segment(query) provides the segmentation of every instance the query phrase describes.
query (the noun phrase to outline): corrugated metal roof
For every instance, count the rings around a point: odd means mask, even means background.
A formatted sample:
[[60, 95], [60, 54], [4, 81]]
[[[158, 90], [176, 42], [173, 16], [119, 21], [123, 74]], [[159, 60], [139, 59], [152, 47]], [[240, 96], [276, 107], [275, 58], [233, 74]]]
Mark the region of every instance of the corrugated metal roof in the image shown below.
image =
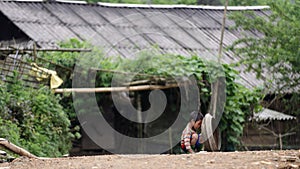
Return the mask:
[[[0, 12], [6, 16], [18, 27], [41, 47], [46, 48], [54, 47], [56, 42], [67, 40], [71, 38], [77, 38], [81, 40], [86, 40], [104, 49], [108, 56], [119, 55], [125, 57], [131, 57], [140, 50], [151, 48], [154, 44], [160, 48], [162, 53], [169, 53], [189, 56], [195, 54], [209, 60], [216, 60], [218, 54], [218, 50], [221, 28], [224, 7], [200, 6], [174, 5], [141, 5], [100, 3], [94, 4], [88, 4], [84, 2], [72, 1], [54, 1], [48, 2], [40, 0], [21, 0], [17, 1], [0, 1]], [[241, 36], [238, 31], [228, 30], [229, 27], [234, 25], [233, 21], [227, 20], [223, 46], [226, 47]], [[248, 87], [253, 87], [262, 84], [262, 81], [256, 79], [255, 75], [250, 73], [241, 73], [241, 83]], [[228, 7], [228, 13], [240, 10], [255, 10], [256, 13], [262, 16], [269, 14], [267, 11], [262, 11], [268, 7], [262, 6], [257, 7]], [[232, 53], [224, 51], [222, 61], [225, 63], [231, 63], [236, 62], [240, 59]], [[261, 36], [256, 33], [252, 32], [247, 32], [252, 36]], [[244, 70], [241, 66], [240, 70]]]
[[276, 120], [295, 120], [296, 118], [296, 117], [289, 115], [279, 112], [269, 109], [266, 108], [261, 111], [262, 112], [256, 113], [254, 115], [254, 119], [257, 121]]

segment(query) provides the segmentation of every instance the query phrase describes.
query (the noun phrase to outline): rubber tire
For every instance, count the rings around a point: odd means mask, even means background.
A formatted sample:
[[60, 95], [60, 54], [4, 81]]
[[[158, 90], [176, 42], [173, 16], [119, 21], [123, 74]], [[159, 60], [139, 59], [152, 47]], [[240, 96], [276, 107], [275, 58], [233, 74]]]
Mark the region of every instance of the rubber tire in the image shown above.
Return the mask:
[[219, 151], [221, 147], [221, 131], [220, 133], [218, 126], [213, 132], [213, 123], [215, 122], [214, 118], [210, 114], [206, 114], [203, 120], [201, 127], [201, 134], [204, 140], [203, 146], [204, 144], [204, 150], [207, 151]]

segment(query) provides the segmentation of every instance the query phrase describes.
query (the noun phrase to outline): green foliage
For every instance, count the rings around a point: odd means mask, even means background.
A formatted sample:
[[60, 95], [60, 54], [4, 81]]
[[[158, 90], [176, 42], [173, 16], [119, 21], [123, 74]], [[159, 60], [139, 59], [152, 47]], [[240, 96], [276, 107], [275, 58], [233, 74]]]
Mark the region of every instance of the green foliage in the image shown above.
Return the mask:
[[243, 12], [232, 15], [231, 17], [236, 23], [236, 28], [240, 28], [260, 34], [261, 33], [264, 37], [256, 38], [247, 36], [235, 42], [230, 49], [243, 58], [242, 63], [248, 66], [248, 70], [254, 70], [259, 78], [267, 70], [269, 75], [273, 75], [269, 78], [279, 85], [278, 90], [290, 89], [299, 84], [299, 77], [295, 76], [295, 75], [300, 73], [300, 31], [300, 0], [295, 0], [295, 4], [288, 1], [282, 0], [277, 0], [275, 1], [268, 1], [268, 5], [270, 5], [272, 13], [268, 16], [258, 16], [251, 12]]
[[[242, 85], [235, 82], [238, 72], [237, 72], [227, 65], [225, 66], [226, 80], [226, 103], [223, 118], [222, 116], [220, 128], [224, 133], [223, 134], [227, 136], [226, 145], [235, 149], [240, 145], [239, 139], [242, 135], [243, 131], [243, 126], [248, 118], [252, 115], [253, 112], [257, 112], [261, 109], [260, 102], [263, 97], [261, 89], [250, 90]], [[231, 150], [225, 147], [223, 148], [224, 149]]]
[[[203, 61], [199, 56], [186, 57], [178, 55], [166, 54], [160, 54], [154, 47], [153, 49], [139, 53], [137, 57], [129, 59], [114, 57], [107, 58], [103, 56], [103, 53], [98, 51], [94, 51], [87, 55], [79, 54], [72, 58], [69, 67], [73, 69], [75, 61], [79, 67], [96, 68], [103, 70], [96, 73], [96, 87], [103, 87], [111, 86], [113, 76], [123, 82], [156, 78], [163, 78], [172, 80], [176, 77], [187, 77], [194, 76], [197, 80], [200, 91], [202, 108], [205, 113], [206, 111], [210, 100], [211, 90], [210, 85], [214, 80], [217, 77], [221, 76], [226, 77], [226, 93], [227, 97], [224, 114], [221, 120], [220, 127], [223, 133], [226, 133], [226, 144], [234, 145], [235, 146], [239, 145], [239, 138], [242, 134], [243, 130], [243, 125], [245, 121], [254, 109], [257, 109], [260, 100], [262, 96], [260, 90], [251, 90], [242, 86], [236, 82], [238, 72], [234, 70], [231, 66], [224, 64], [218, 67], [216, 63], [209, 61]], [[46, 55], [47, 58], [58, 63], [63, 58], [55, 56], [56, 54], [51, 53], [51, 54]], [[130, 74], [139, 73], [130, 79], [129, 80], [129, 75], [120, 74], [111, 72], [105, 70], [110, 70], [121, 72], [131, 72]], [[71, 98], [67, 103], [69, 107], [74, 107]], [[71, 79], [64, 79], [70, 84]], [[74, 110], [71, 111], [75, 115]], [[68, 56], [68, 53], [63, 54]], [[87, 72], [83, 71], [85, 75]]]
[[222, 5], [222, 1], [221, 3], [222, 0], [197, 0], [197, 4], [202, 5], [213, 5], [218, 6]]
[[[93, 46], [86, 42], [82, 42], [76, 39], [70, 39], [70, 40], [62, 42], [59, 44], [61, 48], [69, 48], [92, 49], [92, 52], [48, 52], [38, 53], [41, 57], [52, 62], [62, 66], [58, 66], [50, 63], [38, 62], [38, 64], [48, 68], [57, 72], [58, 76], [62, 78], [64, 82], [60, 88], [72, 88], [73, 70], [75, 66], [82, 67], [81, 72], [85, 72], [87, 74], [88, 69], [92, 67], [97, 67], [101, 65], [107, 68], [114, 67], [111, 62], [109, 62], [107, 58], [105, 58], [103, 53], [97, 48]], [[63, 110], [67, 115], [71, 122], [70, 128], [72, 132], [76, 139], [73, 141], [75, 141], [81, 137], [79, 132], [80, 128], [76, 113], [73, 105], [72, 94], [64, 94], [58, 103], [63, 106]], [[103, 73], [97, 78], [99, 78], [97, 82], [103, 84], [103, 86], [110, 86], [110, 81], [109, 84], [107, 79], [111, 79], [111, 74], [107, 74]]]
[[[165, 77], [172, 77], [193, 76], [197, 79], [200, 90], [202, 105], [208, 105], [211, 92], [210, 85], [216, 77], [225, 76], [226, 78], [226, 101], [224, 113], [219, 126], [225, 137], [226, 146], [230, 145], [235, 149], [240, 144], [239, 139], [242, 135], [243, 131], [243, 126], [247, 118], [249, 118], [253, 111], [258, 111], [260, 107], [259, 104], [263, 96], [261, 90], [257, 89], [251, 90], [236, 82], [239, 73], [229, 65], [223, 64], [221, 69], [215, 65], [219, 64], [209, 61], [204, 61], [198, 56], [187, 57], [168, 54], [162, 55], [149, 52], [142, 53], [137, 59], [125, 61], [125, 66], [120, 70], [126, 70], [132, 72], [137, 72], [152, 75], [159, 75]], [[226, 147], [223, 149], [227, 150]]]
[[[249, 6], [262, 5], [266, 5], [268, 0], [229, 0], [228, 5], [231, 6]], [[222, 0], [222, 3], [226, 2], [224, 1], [226, 0]]]
[[60, 98], [52, 93], [48, 88], [44, 87], [38, 89], [24, 88], [17, 80], [12, 84], [5, 84], [0, 82], [0, 125], [0, 131], [1, 129], [0, 137], [5, 138], [18, 145], [26, 149], [37, 156], [57, 157], [67, 153], [71, 146], [70, 141], [72, 136], [69, 131], [70, 122], [62, 107], [59, 103]]

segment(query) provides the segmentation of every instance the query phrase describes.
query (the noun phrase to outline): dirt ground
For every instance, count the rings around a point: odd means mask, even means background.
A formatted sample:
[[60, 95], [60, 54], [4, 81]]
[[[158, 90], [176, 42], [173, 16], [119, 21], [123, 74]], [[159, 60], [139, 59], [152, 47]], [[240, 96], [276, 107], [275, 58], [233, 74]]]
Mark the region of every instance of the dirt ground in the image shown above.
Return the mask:
[[169, 155], [113, 155], [91, 156], [72, 157], [45, 159], [30, 159], [22, 157], [15, 160], [9, 163], [4, 163], [0, 164], [0, 169], [77, 169], [84, 169], [117, 168], [123, 169], [130, 168], [148, 168], [152, 169], [163, 168], [218, 168], [226, 169], [228, 168], [271, 169], [273, 168], [288, 169], [300, 168], [300, 150], [289, 150], [287, 151], [258, 151], [236, 152], [202, 152], [195, 154]]

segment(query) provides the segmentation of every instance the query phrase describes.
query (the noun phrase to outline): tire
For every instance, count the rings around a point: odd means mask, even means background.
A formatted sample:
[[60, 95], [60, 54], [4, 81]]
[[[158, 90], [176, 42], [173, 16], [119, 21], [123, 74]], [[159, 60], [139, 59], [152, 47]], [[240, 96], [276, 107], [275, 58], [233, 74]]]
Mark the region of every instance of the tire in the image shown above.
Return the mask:
[[204, 142], [203, 143], [205, 152], [206, 151], [219, 151], [221, 147], [221, 131], [220, 133], [218, 126], [213, 132], [213, 129], [214, 117], [209, 114], [206, 114], [203, 120], [201, 127], [201, 133], [203, 138], [202, 138]]

